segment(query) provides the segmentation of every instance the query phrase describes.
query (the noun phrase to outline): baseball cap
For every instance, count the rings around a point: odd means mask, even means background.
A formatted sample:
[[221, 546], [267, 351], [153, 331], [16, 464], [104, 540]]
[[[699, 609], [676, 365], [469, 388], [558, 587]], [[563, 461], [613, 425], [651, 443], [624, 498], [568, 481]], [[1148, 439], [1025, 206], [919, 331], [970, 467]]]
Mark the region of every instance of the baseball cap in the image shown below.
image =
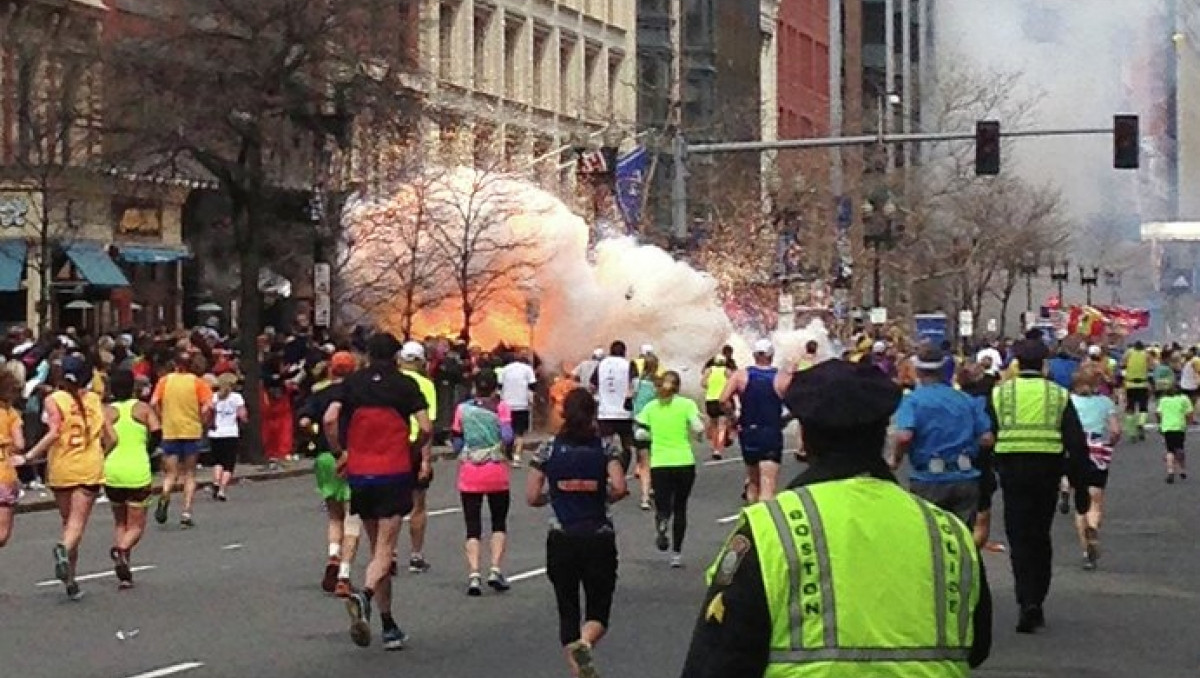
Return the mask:
[[1097, 345], [1093, 345], [1088, 348], [1088, 355], [1093, 357], [1097, 357], [1102, 354], [1102, 350], [1100, 346]]
[[872, 353], [882, 353], [886, 351], [887, 347], [886, 343], [882, 341], [875, 341], [872, 347]]
[[83, 385], [90, 381], [92, 375], [85, 360], [80, 355], [72, 354], [62, 358], [61, 366], [64, 379], [78, 385]]
[[425, 360], [425, 350], [423, 345], [418, 342], [413, 341], [409, 341], [404, 343], [400, 351], [400, 359], [406, 361], [421, 361]]
[[645, 355], [654, 353], [654, 347], [650, 344], [643, 344], [641, 347], [641, 355]]
[[600, 359], [604, 357], [605, 353], [604, 349], [600, 348], [595, 348], [592, 353], [592, 359]]
[[946, 356], [944, 352], [938, 346], [926, 346], [919, 351], [915, 358], [915, 367], [920, 370], [940, 370], [945, 366]]
[[333, 354], [330, 359], [330, 368], [331, 372], [334, 377], [343, 377], [352, 373], [357, 367], [357, 360], [353, 354], [347, 351], [340, 351]]
[[755, 342], [752, 349], [754, 354], [773, 355], [774, 349], [772, 342], [769, 339], [763, 338]]

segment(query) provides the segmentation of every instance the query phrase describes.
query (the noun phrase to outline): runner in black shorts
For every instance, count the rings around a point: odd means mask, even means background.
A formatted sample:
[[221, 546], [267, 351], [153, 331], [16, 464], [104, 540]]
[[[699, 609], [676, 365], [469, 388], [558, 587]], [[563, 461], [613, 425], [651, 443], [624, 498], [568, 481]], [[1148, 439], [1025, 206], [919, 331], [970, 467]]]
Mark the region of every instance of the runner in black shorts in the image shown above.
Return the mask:
[[[398, 535], [404, 516], [412, 510], [413, 490], [418, 480], [427, 478], [431, 471], [431, 450], [424, 444], [433, 433], [427, 403], [416, 381], [398, 371], [395, 359], [401, 345], [391, 334], [379, 334], [368, 340], [369, 366], [345, 379], [339, 399], [330, 404], [324, 415], [324, 425], [332, 452], [339, 453], [338, 466], [345, 474], [351, 489], [351, 512], [361, 518], [372, 545], [372, 555], [364, 580], [364, 588], [346, 599], [351, 619], [350, 633], [355, 644], [364, 647], [371, 643], [370, 621], [372, 602], [380, 606], [384, 649], [401, 650], [407, 638], [393, 619], [390, 571]], [[419, 431], [415, 440], [410, 440], [410, 417]], [[411, 452], [412, 448], [423, 450], [418, 465]]]

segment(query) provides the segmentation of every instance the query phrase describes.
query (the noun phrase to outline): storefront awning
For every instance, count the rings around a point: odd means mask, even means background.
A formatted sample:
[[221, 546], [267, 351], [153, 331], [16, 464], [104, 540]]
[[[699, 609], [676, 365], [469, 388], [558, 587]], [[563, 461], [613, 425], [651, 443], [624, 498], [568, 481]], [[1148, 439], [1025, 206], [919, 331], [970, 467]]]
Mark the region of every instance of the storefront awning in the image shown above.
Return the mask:
[[23, 240], [0, 240], [0, 292], [17, 292], [21, 290], [21, 282], [24, 276], [25, 259], [27, 254], [27, 243]]
[[186, 246], [173, 247], [163, 246], [155, 246], [127, 245], [118, 243], [116, 246], [118, 250], [118, 258], [123, 261], [135, 264], [149, 264], [172, 263], [181, 259], [190, 258], [191, 254]]
[[130, 285], [129, 281], [105, 250], [97, 245], [77, 243], [67, 246], [65, 250], [68, 257], [78, 270], [79, 274], [90, 284], [99, 287], [125, 287]]

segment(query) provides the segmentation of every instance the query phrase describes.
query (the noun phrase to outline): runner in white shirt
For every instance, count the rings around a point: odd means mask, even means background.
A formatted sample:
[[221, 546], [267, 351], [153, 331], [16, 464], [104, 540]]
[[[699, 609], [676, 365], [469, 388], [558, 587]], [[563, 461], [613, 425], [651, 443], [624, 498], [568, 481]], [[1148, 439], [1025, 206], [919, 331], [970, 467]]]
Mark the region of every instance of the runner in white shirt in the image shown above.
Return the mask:
[[211, 489], [213, 498], [219, 501], [226, 501], [226, 490], [232, 479], [240, 449], [240, 434], [241, 426], [248, 422], [248, 414], [243, 395], [233, 390], [239, 380], [235, 374], [226, 373], [217, 378], [218, 392], [213, 400], [214, 420], [208, 435], [210, 442], [213, 461], [213, 483]]
[[531, 408], [535, 395], [537, 376], [530, 364], [528, 355], [521, 353], [501, 370], [499, 377], [502, 401], [506, 404], [511, 412], [514, 441], [514, 449], [512, 459], [512, 467], [521, 466], [520, 455], [523, 448], [524, 438], [531, 426]]
[[611, 344], [608, 358], [602, 360], [592, 376], [591, 383], [597, 394], [598, 404], [597, 420], [600, 435], [605, 441], [614, 436], [619, 437], [622, 451], [622, 463], [627, 472], [631, 463], [634, 443], [633, 431], [632, 398], [634, 383], [638, 376], [637, 367], [626, 358], [626, 345], [618, 339]]

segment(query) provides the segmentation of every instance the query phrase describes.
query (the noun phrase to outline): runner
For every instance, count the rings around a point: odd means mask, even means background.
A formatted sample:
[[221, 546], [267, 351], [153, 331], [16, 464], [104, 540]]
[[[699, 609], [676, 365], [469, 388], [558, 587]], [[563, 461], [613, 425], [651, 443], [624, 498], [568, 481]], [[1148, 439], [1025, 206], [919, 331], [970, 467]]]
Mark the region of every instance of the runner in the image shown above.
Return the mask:
[[15, 508], [20, 499], [21, 489], [17, 467], [18, 451], [25, 447], [22, 416], [13, 406], [21, 394], [22, 384], [13, 373], [7, 370], [0, 370], [0, 549], [6, 545], [12, 533]]
[[783, 449], [783, 404], [780, 391], [776, 389], [777, 369], [772, 366], [774, 347], [770, 340], [766, 338], [757, 340], [753, 347], [754, 365], [737, 371], [726, 386], [720, 397], [723, 407], [732, 409], [736, 398], [739, 408], [736, 419], [743, 460], [746, 470], [745, 500], [749, 503], [772, 500], [775, 496]]
[[237, 374], [225, 373], [217, 377], [218, 391], [213, 401], [213, 428], [208, 432], [213, 461], [213, 481], [211, 492], [214, 499], [222, 502], [227, 501], [227, 488], [232, 479], [236, 466], [240, 449], [240, 427], [248, 422], [248, 412], [242, 395], [233, 390], [238, 381]]
[[325, 503], [327, 519], [327, 536], [328, 556], [321, 585], [323, 591], [344, 599], [351, 594], [350, 578], [362, 525], [361, 519], [349, 512], [351, 493], [347, 480], [339, 475], [335, 456], [325, 428], [320, 424], [329, 405], [341, 397], [344, 379], [357, 369], [357, 361], [353, 354], [345, 351], [334, 353], [330, 360], [329, 371], [330, 381], [325, 387], [311, 396], [300, 410], [300, 429], [315, 429], [315, 441], [317, 453], [314, 463], [314, 470], [318, 491]]
[[1187, 479], [1186, 462], [1186, 434], [1188, 426], [1192, 422], [1194, 409], [1189, 399], [1179, 391], [1177, 387], [1171, 385], [1157, 401], [1159, 427], [1164, 439], [1166, 449], [1165, 458], [1167, 472], [1166, 483], [1174, 484], [1176, 471], [1182, 481]]
[[[432, 466], [430, 473], [417, 481], [413, 494], [413, 509], [409, 516], [409, 527], [412, 550], [409, 562], [409, 572], [416, 574], [427, 572], [430, 567], [423, 554], [428, 518], [427, 495], [433, 479]], [[412, 378], [417, 384], [428, 406], [427, 412], [431, 422], [437, 418], [437, 404], [436, 385], [424, 374], [426, 355], [423, 345], [413, 340], [405, 343], [400, 352], [400, 372]], [[419, 427], [414, 419], [410, 419], [409, 426], [411, 448], [414, 452], [414, 460], [420, 455], [431, 457], [433, 440], [431, 436], [422, 443], [426, 449], [422, 449], [416, 446], [419, 435]]]
[[[365, 576], [363, 589], [347, 598], [347, 609], [351, 618], [350, 635], [355, 644], [365, 648], [371, 641], [370, 621], [373, 603], [379, 606], [383, 632], [383, 643], [386, 650], [402, 650], [407, 638], [392, 616], [392, 583], [389, 574], [393, 564], [396, 543], [403, 517], [411, 511], [416, 481], [428, 478], [432, 472], [429, 449], [424, 443], [433, 434], [427, 404], [416, 382], [396, 369], [396, 357], [400, 347], [394, 336], [384, 333], [368, 339], [369, 366], [349, 376], [343, 384], [343, 391], [324, 413], [324, 424], [331, 451], [339, 454], [338, 467], [343, 470], [351, 490], [351, 513], [360, 517], [372, 545], [372, 557]], [[415, 418], [419, 434], [415, 444], [410, 441], [410, 417]], [[414, 469], [413, 449], [421, 450], [420, 469]]]
[[535, 400], [535, 390], [537, 386], [537, 375], [530, 364], [531, 360], [529, 355], [520, 351], [498, 374], [502, 398], [512, 415], [512, 424], [515, 438], [511, 464], [515, 468], [520, 467], [525, 436], [531, 428], [531, 409]]
[[[564, 424], [553, 440], [543, 445], [532, 460], [527, 479], [526, 498], [529, 505], [536, 507], [550, 504], [553, 512], [546, 544], [547, 574], [554, 588], [559, 618], [560, 642], [565, 649], [568, 666], [574, 677], [597, 678], [592, 652], [609, 628], [611, 606], [617, 578], [618, 562], [615, 532], [609, 506], [628, 495], [619, 449], [613, 448], [600, 437], [596, 424], [596, 403], [589, 393], [580, 389], [568, 394], [564, 404]], [[584, 606], [580, 602], [581, 586], [585, 595]]]
[[1148, 417], [1150, 395], [1149, 386], [1149, 376], [1150, 372], [1149, 357], [1144, 344], [1139, 340], [1125, 353], [1122, 363], [1126, 402], [1126, 429], [1132, 431], [1132, 436], [1141, 441], [1145, 439], [1145, 425]]
[[17, 466], [46, 455], [48, 460], [47, 486], [53, 491], [63, 525], [60, 541], [53, 548], [56, 578], [64, 583], [68, 597], [74, 601], [81, 600], [83, 593], [75, 579], [79, 547], [96, 499], [104, 480], [104, 454], [116, 444], [115, 432], [106, 420], [100, 397], [85, 387], [92, 373], [80, 355], [68, 355], [61, 360], [62, 381], [59, 388], [48, 396], [45, 403], [45, 418], [48, 432], [26, 455], [16, 457]]
[[212, 389], [206, 382], [192, 373], [191, 355], [185, 350], [178, 350], [174, 359], [175, 371], [159, 379], [150, 401], [162, 423], [163, 435], [162, 445], [164, 474], [162, 487], [155, 512], [155, 521], [161, 525], [167, 522], [172, 491], [181, 474], [183, 483], [183, 509], [180, 522], [184, 529], [195, 527], [192, 513], [196, 484], [196, 469], [198, 457], [201, 451], [203, 434], [212, 413]]
[[482, 536], [482, 506], [486, 499], [491, 520], [490, 560], [491, 564], [487, 585], [497, 592], [507, 592], [510, 586], [503, 572], [507, 532], [507, 518], [510, 507], [510, 472], [508, 466], [509, 456], [506, 451], [511, 449], [515, 435], [509, 406], [496, 394], [498, 385], [493, 374], [485, 371], [475, 376], [474, 398], [456, 407], [451, 430], [453, 447], [460, 461], [457, 484], [466, 526], [465, 554], [468, 566], [467, 596], [477, 597], [482, 595], [482, 578], [480, 572], [480, 543]]
[[722, 459], [727, 437], [726, 430], [728, 420], [726, 406], [721, 399], [731, 373], [724, 355], [720, 355], [710, 360], [711, 364], [705, 367], [702, 374], [701, 385], [705, 392], [706, 436], [712, 449], [712, 459], [717, 460]]
[[104, 462], [105, 492], [111, 504], [114, 521], [114, 539], [110, 554], [120, 589], [128, 589], [134, 585], [130, 564], [133, 550], [141, 540], [146, 526], [146, 506], [152, 494], [152, 475], [150, 455], [157, 448], [161, 437], [161, 426], [152, 408], [134, 397], [135, 381], [133, 374], [127, 370], [119, 370], [111, 376], [109, 387], [115, 402], [104, 407], [106, 422], [116, 433], [117, 443]]
[[1075, 488], [1076, 529], [1083, 552], [1083, 570], [1094, 570], [1100, 555], [1099, 548], [1099, 531], [1102, 519], [1104, 495], [1114, 448], [1121, 436], [1121, 420], [1115, 405], [1111, 399], [1098, 392], [1102, 379], [1097, 373], [1080, 373], [1075, 379], [1071, 398], [1085, 433], [1088, 437], [1089, 451], [1089, 462], [1076, 482], [1079, 486]]
[[[659, 551], [671, 551], [670, 564], [672, 568], [683, 568], [681, 550], [686, 533], [688, 501], [696, 478], [696, 461], [689, 434], [701, 436], [705, 430], [696, 402], [679, 394], [681, 380], [679, 374], [668, 370], [661, 379], [657, 399], [646, 405], [637, 418], [637, 437], [650, 442], [650, 459], [652, 483], [656, 507], [656, 545]], [[673, 533], [668, 541], [668, 530]]]
[[600, 363], [605, 358], [605, 351], [601, 348], [595, 348], [589, 358], [580, 362], [571, 373], [574, 381], [584, 388], [591, 390], [592, 377]]
[[619, 438], [623, 455], [622, 459], [625, 469], [630, 468], [633, 451], [632, 387], [639, 374], [636, 367], [626, 358], [626, 345], [618, 339], [610, 345], [609, 356], [603, 359], [592, 376], [591, 384], [596, 391], [598, 403], [598, 423], [600, 435], [606, 440], [615, 436]]
[[[646, 405], [657, 397], [658, 378], [657, 377], [660, 367], [657, 357], [652, 354], [646, 358], [644, 365], [646, 369], [635, 381], [632, 402], [633, 407], [632, 411], [635, 418], [643, 410]], [[653, 495], [651, 487], [651, 477], [649, 465], [649, 450], [648, 445], [635, 441], [637, 460], [635, 473], [639, 480], [641, 491], [640, 509], [644, 511], [651, 510], [651, 499]]]

